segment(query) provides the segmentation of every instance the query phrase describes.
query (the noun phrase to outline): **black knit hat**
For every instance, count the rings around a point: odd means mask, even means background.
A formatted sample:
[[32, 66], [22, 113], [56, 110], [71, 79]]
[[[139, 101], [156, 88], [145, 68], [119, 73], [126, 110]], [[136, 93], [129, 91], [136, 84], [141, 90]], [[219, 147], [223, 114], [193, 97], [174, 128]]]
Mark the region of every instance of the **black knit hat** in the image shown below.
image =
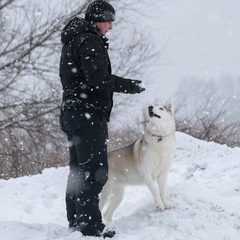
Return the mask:
[[85, 15], [85, 20], [89, 21], [98, 22], [107, 22], [114, 21], [115, 19], [115, 11], [112, 5], [111, 5], [105, 1], [101, 0], [96, 0], [88, 5]]

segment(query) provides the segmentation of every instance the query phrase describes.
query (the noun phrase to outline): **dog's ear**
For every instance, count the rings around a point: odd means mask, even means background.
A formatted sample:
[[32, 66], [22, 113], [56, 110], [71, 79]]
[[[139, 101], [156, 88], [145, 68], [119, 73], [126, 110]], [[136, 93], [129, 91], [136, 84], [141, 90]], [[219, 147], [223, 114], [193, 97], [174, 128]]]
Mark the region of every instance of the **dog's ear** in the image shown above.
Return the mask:
[[171, 112], [173, 116], [174, 112], [174, 108], [173, 105], [171, 101], [168, 101], [166, 105], [164, 107], [166, 110]]

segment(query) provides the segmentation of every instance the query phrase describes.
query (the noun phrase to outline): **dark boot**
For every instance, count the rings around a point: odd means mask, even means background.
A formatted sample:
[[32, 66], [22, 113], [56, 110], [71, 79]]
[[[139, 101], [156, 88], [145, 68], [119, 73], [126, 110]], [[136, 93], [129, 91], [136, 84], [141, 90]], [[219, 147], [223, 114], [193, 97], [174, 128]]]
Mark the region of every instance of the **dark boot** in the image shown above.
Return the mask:
[[76, 221], [70, 221], [69, 224], [69, 231], [71, 232], [75, 232], [77, 229], [77, 225]]
[[113, 236], [117, 233], [113, 230], [109, 230], [107, 229], [103, 231], [100, 236], [101, 236], [105, 239], [106, 238], [110, 238], [115, 237]]
[[102, 237], [105, 239], [106, 238], [110, 238], [115, 237], [113, 236], [117, 233], [113, 230], [110, 230], [105, 228], [103, 231], [97, 230], [98, 229], [92, 230], [94, 229], [89, 229], [85, 228], [84, 230], [83, 228], [80, 230], [83, 235], [83, 236], [87, 236]]

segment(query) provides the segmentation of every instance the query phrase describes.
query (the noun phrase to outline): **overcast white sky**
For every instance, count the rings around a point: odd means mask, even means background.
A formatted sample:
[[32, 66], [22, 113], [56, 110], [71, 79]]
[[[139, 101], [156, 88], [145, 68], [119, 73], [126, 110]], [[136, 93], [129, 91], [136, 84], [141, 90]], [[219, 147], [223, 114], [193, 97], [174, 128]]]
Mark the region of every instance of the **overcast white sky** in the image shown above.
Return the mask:
[[162, 67], [160, 73], [156, 74], [160, 81], [164, 83], [165, 89], [164, 93], [168, 95], [175, 90], [178, 82], [186, 76], [188, 77], [192, 75], [206, 79], [219, 77], [225, 74], [229, 74], [235, 77], [240, 76], [240, 0], [170, 0], [160, 1], [156, 0], [156, 12], [157, 17], [153, 17], [149, 19], [149, 24], [148, 21], [140, 23], [148, 29], [151, 29], [149, 36], [154, 39], [156, 47], [165, 51], [163, 52], [166, 65]]

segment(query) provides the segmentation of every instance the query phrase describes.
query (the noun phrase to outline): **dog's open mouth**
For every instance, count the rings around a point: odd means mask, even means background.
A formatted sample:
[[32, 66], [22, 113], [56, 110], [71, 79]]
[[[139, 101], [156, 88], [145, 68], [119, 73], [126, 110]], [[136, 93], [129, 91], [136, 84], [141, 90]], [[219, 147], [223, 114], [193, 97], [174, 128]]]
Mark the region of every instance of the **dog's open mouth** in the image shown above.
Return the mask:
[[161, 118], [161, 116], [157, 114], [154, 113], [153, 110], [154, 107], [152, 106], [150, 106], [148, 107], [149, 117], [154, 117]]

